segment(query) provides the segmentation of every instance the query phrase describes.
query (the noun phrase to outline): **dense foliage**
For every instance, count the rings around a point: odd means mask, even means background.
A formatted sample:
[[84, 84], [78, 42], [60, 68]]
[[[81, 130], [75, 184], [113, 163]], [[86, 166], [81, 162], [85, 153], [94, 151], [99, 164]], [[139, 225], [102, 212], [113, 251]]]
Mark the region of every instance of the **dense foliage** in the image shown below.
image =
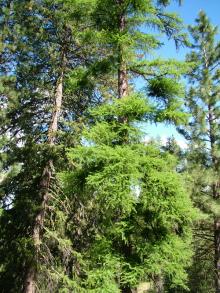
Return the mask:
[[[163, 45], [162, 36], [175, 42], [176, 47], [189, 45], [182, 21], [176, 14], [167, 12], [170, 0], [22, 0], [0, 0], [0, 117], [1, 133], [0, 144], [0, 292], [7, 293], [65, 292], [128, 293], [134, 292], [143, 281], [152, 292], [212, 292], [219, 293], [220, 284], [219, 267], [220, 256], [219, 207], [219, 68], [220, 45], [214, 41], [218, 29], [212, 26], [203, 11], [198, 17], [196, 26], [190, 28], [194, 43], [186, 63], [171, 59], [154, 58], [154, 53]], [[146, 125], [157, 122], [175, 125], [190, 142], [187, 152], [182, 151], [172, 138], [165, 147], [158, 142], [146, 142]], [[184, 105], [184, 87], [181, 83], [183, 75], [187, 75], [193, 86], [187, 92]], [[136, 79], [143, 84], [142, 90], [136, 91]], [[200, 217], [193, 205], [201, 210]], [[215, 240], [207, 244], [210, 235]]]
[[[140, 281], [153, 279], [160, 275], [169, 278], [173, 285], [184, 285], [187, 276], [184, 268], [189, 264], [191, 256], [190, 241], [191, 241], [190, 222], [192, 221], [193, 211], [189, 198], [183, 188], [180, 177], [175, 171], [175, 158], [167, 153], [160, 150], [159, 146], [152, 144], [146, 145], [140, 141], [143, 137], [135, 124], [148, 114], [151, 108], [142, 97], [133, 95], [91, 110], [94, 125], [86, 127], [83, 133], [83, 144], [69, 151], [68, 155], [71, 163], [74, 167], [72, 171], [65, 172], [62, 176], [64, 180], [66, 193], [71, 197], [72, 207], [75, 211], [73, 224], [71, 218], [68, 222], [69, 227], [75, 227], [77, 233], [85, 233], [88, 238], [86, 248], [80, 245], [83, 262], [87, 259], [86, 268], [83, 263], [81, 270], [85, 275], [84, 284], [88, 292], [119, 292], [119, 288], [134, 287], [138, 285]], [[120, 117], [126, 117], [126, 123], [120, 123]], [[82, 221], [84, 230], [77, 231]], [[80, 235], [75, 235], [75, 245], [77, 239]]]

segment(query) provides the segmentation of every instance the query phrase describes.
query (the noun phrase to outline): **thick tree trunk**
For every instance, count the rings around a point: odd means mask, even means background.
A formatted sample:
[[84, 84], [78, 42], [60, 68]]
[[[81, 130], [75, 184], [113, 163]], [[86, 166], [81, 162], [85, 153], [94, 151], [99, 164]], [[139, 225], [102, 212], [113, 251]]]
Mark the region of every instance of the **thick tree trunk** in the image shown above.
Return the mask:
[[45, 215], [47, 208], [49, 197], [50, 191], [49, 191], [52, 173], [53, 171], [53, 164], [52, 160], [49, 160], [43, 171], [42, 177], [40, 183], [40, 191], [41, 205], [37, 214], [34, 221], [33, 233], [32, 237], [34, 246], [34, 255], [36, 262], [36, 264], [34, 260], [34, 263], [30, 264], [29, 269], [28, 267], [25, 283], [24, 293], [34, 293], [35, 291], [36, 267], [40, 248], [42, 232], [44, 223]]
[[[35, 218], [34, 222], [32, 238], [34, 246], [34, 250], [35, 255], [34, 256], [35, 260], [31, 265], [30, 263], [27, 271], [26, 276], [24, 283], [24, 293], [35, 293], [35, 283], [36, 279], [37, 267], [36, 269], [38, 259], [41, 241], [44, 224], [45, 216], [48, 207], [48, 203], [50, 199], [50, 187], [52, 175], [54, 171], [53, 160], [49, 159], [45, 167], [44, 167], [42, 176], [40, 181], [39, 188], [40, 186], [39, 197], [41, 202], [39, 210]], [[63, 91], [63, 71], [58, 80], [55, 92], [54, 102], [54, 106], [51, 121], [49, 126], [48, 135], [48, 145], [52, 146], [55, 144], [56, 134], [58, 127], [58, 121], [61, 110]]]

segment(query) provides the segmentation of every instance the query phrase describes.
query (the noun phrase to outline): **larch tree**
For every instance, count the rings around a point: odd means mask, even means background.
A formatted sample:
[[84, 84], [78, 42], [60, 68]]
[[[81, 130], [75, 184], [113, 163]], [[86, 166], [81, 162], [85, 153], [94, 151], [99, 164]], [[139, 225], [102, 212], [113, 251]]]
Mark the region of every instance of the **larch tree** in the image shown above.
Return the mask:
[[[146, 56], [161, 46], [160, 40], [153, 34], [142, 30], [153, 26], [161, 32], [173, 37], [178, 44], [185, 41], [181, 31], [181, 22], [175, 14], [165, 13], [164, 6], [170, 1], [160, 1], [156, 4], [152, 1], [98, 1], [94, 16], [102, 45], [110, 50], [109, 61], [112, 65], [109, 72], [117, 81], [118, 86], [114, 89], [109, 88], [109, 92], [117, 93], [102, 106], [92, 109], [79, 146], [69, 151], [70, 170], [61, 174], [67, 196], [72, 199], [72, 217], [68, 219], [69, 232], [72, 236], [76, 266], [75, 277], [79, 285], [79, 292], [130, 292], [143, 280], [154, 280], [157, 292], [163, 292], [163, 278], [168, 278], [173, 286], [184, 286], [187, 276], [185, 271], [190, 259], [190, 228], [193, 212], [189, 198], [182, 187], [180, 178], [175, 172], [175, 163], [172, 157], [153, 145], [146, 145], [142, 142], [143, 136], [137, 126], [140, 121], [166, 121], [177, 125], [185, 122], [186, 117], [181, 106], [181, 87], [177, 80], [186, 69], [182, 63], [174, 60], [146, 60]], [[147, 96], [142, 93], [135, 93], [132, 89], [132, 77], [140, 76], [147, 80]]]

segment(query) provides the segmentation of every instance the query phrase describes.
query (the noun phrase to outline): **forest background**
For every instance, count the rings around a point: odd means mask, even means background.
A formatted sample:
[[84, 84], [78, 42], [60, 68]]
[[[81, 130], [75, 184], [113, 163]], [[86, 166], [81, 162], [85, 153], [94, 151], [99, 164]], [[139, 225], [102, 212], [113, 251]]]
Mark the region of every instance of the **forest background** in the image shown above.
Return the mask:
[[[219, 3], [215, 1], [195, 1], [195, 5], [187, 1], [151, 0], [0, 0], [0, 22], [1, 29], [0, 40], [1, 163], [0, 250], [0, 289], [2, 293], [17, 292], [31, 293], [40, 292], [65, 292], [123, 293], [140, 292], [139, 287], [145, 283], [149, 292], [183, 292], [220, 293], [220, 185], [219, 181], [220, 163], [220, 104], [219, 68], [220, 50], [215, 22]], [[175, 13], [179, 13], [192, 24], [187, 40], [187, 27]], [[162, 133], [162, 143], [156, 137]]]

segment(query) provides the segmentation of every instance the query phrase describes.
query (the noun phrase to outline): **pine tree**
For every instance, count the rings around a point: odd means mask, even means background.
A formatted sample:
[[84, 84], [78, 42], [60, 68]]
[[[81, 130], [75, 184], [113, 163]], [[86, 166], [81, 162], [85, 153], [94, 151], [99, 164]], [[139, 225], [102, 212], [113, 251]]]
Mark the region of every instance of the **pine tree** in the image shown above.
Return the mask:
[[[188, 80], [191, 85], [187, 93], [186, 99], [186, 103], [188, 110], [192, 118], [188, 128], [182, 131], [190, 142], [189, 155], [189, 173], [192, 178], [192, 195], [196, 204], [207, 216], [206, 220], [202, 220], [200, 228], [196, 226], [196, 246], [196, 253], [194, 265], [194, 270], [198, 273], [198, 268], [210, 266], [210, 262], [214, 262], [212, 266], [214, 270], [209, 270], [209, 276], [215, 279], [215, 292], [220, 292], [220, 276], [219, 272], [220, 258], [220, 229], [219, 210], [218, 206], [219, 202], [219, 141], [220, 137], [219, 126], [219, 120], [220, 116], [219, 107], [219, 99], [220, 91], [219, 84], [220, 72], [219, 68], [220, 48], [220, 43], [216, 41], [217, 31], [217, 27], [214, 27], [204, 12], [200, 12], [195, 25], [190, 27], [190, 31], [193, 39], [192, 51], [187, 57], [187, 61], [194, 62], [194, 66], [188, 76]], [[193, 290], [205, 290], [203, 292], [213, 292], [213, 287], [209, 280], [206, 283], [211, 285], [202, 289], [202, 282], [198, 281], [201, 277], [195, 276], [194, 284], [195, 288]], [[205, 273], [202, 279], [206, 279]]]

